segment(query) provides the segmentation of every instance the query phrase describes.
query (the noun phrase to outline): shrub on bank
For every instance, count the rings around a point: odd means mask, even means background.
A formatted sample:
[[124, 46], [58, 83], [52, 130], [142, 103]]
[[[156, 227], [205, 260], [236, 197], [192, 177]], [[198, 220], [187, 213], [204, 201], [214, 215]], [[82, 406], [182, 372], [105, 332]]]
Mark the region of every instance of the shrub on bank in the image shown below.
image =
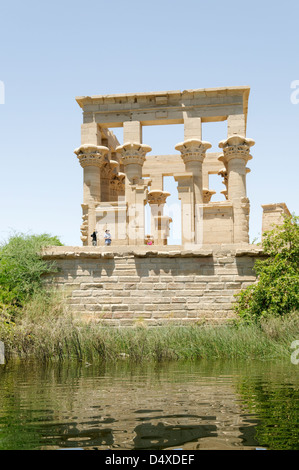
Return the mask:
[[[14, 234], [9, 240], [0, 246], [0, 341], [5, 342], [6, 352], [14, 348], [21, 334], [20, 328], [15, 327], [19, 317], [23, 317], [27, 305], [34, 296], [42, 296], [45, 300], [48, 294], [43, 293], [41, 277], [44, 274], [55, 270], [55, 266], [43, 260], [40, 256], [40, 252], [43, 247], [53, 245], [62, 245], [57, 237], [46, 234], [36, 235]], [[25, 334], [24, 341], [28, 341], [28, 335]], [[35, 311], [41, 313], [40, 308]], [[36, 319], [38, 324], [41, 318]], [[48, 308], [44, 308], [45, 313]]]
[[9, 240], [0, 246], [0, 311], [4, 311], [8, 314], [15, 315], [25, 304], [32, 296], [36, 292], [42, 289], [41, 275], [53, 271], [54, 265], [42, 259], [39, 253], [43, 247], [53, 245], [62, 245], [57, 237], [46, 234], [37, 235], [15, 234], [9, 238]]
[[271, 316], [283, 316], [299, 309], [299, 224], [298, 226], [299, 217], [294, 215], [290, 217], [286, 217], [282, 226], [278, 226], [265, 233], [263, 238], [262, 245], [266, 258], [255, 262], [254, 268], [258, 277], [257, 283], [250, 286], [237, 295], [238, 300], [235, 306], [237, 314], [243, 319], [248, 322], [260, 320], [261, 318]]

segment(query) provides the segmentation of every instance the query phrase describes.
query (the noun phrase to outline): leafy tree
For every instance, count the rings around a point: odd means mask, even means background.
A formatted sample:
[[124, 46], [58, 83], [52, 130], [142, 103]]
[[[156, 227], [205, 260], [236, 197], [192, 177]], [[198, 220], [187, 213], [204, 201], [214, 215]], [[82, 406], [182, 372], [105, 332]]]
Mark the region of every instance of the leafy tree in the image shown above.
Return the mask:
[[42, 275], [47, 273], [53, 271], [54, 265], [42, 259], [40, 252], [43, 247], [54, 245], [62, 245], [58, 238], [47, 234], [35, 235], [16, 234], [10, 237], [8, 241], [0, 246], [0, 304], [13, 307], [21, 307], [27, 299], [32, 296], [34, 292], [42, 287]]
[[248, 287], [237, 296], [238, 300], [235, 306], [237, 312], [241, 317], [247, 321], [257, 320], [266, 316], [282, 316], [299, 309], [299, 217], [294, 215], [289, 217], [285, 217], [283, 225], [277, 226], [270, 231], [264, 233], [262, 245], [265, 254], [265, 258], [255, 262], [254, 269], [258, 277], [257, 283]]

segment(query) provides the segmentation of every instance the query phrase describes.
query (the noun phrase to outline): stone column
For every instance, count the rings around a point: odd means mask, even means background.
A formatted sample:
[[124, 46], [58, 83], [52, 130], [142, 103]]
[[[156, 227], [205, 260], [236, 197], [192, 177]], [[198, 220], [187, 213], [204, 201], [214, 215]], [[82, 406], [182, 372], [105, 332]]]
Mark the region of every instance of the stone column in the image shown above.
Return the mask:
[[120, 162], [123, 166], [125, 175], [125, 198], [128, 210], [128, 238], [129, 244], [135, 245], [144, 244], [145, 228], [144, 206], [147, 196], [148, 181], [146, 184], [142, 178], [142, 168], [146, 157], [146, 153], [151, 151], [151, 147], [135, 142], [128, 142], [120, 146], [116, 147], [116, 151], [120, 156]]
[[221, 191], [221, 195], [222, 193], [227, 201], [228, 199], [228, 177], [227, 168], [225, 167], [220, 170], [219, 169], [218, 175], [219, 175], [223, 178], [222, 182], [225, 186], [225, 190]]
[[78, 158], [81, 166], [84, 172], [83, 199], [83, 203], [82, 207], [83, 211], [83, 225], [81, 228], [82, 235], [81, 239], [84, 246], [91, 245], [91, 235], [96, 227], [96, 216], [95, 212], [96, 206], [101, 200], [101, 168], [108, 160], [107, 155], [109, 151], [108, 147], [84, 144], [74, 151]]
[[249, 152], [250, 152], [250, 147], [254, 145], [255, 142], [251, 139], [238, 135], [234, 135], [219, 143], [219, 147], [223, 149], [223, 156], [219, 156], [219, 160], [223, 162], [227, 171], [227, 200], [233, 203], [234, 221], [234, 243], [249, 243], [249, 201], [247, 197], [246, 186], [246, 175], [247, 171], [246, 166], [248, 160], [253, 159]]
[[104, 202], [108, 202], [112, 200], [111, 182], [118, 172], [117, 170], [120, 164], [116, 161], [111, 159], [101, 167], [101, 201]]
[[192, 173], [183, 173], [181, 174], [174, 174], [174, 178], [178, 185], [177, 189], [178, 191], [178, 197], [181, 202], [181, 227], [182, 245], [194, 244], [195, 240], [194, 213], [194, 201]]
[[124, 182], [125, 178], [125, 174], [121, 172], [116, 173], [118, 174], [113, 175], [112, 179], [110, 181], [110, 190], [111, 200], [114, 201], [118, 201], [122, 199], [124, 199], [125, 191], [125, 186]]
[[195, 232], [195, 243], [198, 244], [202, 243], [202, 222], [203, 218], [202, 215], [204, 199], [203, 192], [203, 182], [202, 169], [203, 161], [205, 157], [207, 148], [211, 148], [211, 144], [198, 139], [189, 139], [175, 146], [175, 149], [181, 152], [181, 155], [185, 165], [186, 172], [192, 173], [193, 187], [193, 192], [194, 198], [193, 202], [194, 206], [194, 214], [195, 220], [194, 224]]
[[169, 225], [172, 220], [171, 217], [163, 216], [164, 206], [166, 202], [167, 197], [170, 196], [170, 193], [164, 191], [158, 190], [152, 190], [148, 192], [148, 202], [151, 208], [151, 234], [154, 239], [154, 243], [157, 245], [163, 245], [167, 244], [167, 237], [169, 234]]

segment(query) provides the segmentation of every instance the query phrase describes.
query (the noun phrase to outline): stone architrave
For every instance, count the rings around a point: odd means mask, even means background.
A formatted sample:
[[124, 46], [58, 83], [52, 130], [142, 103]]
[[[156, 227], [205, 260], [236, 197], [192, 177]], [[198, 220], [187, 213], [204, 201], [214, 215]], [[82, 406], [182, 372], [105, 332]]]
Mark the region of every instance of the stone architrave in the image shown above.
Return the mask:
[[151, 147], [137, 142], [128, 142], [116, 148], [116, 152], [120, 155], [120, 163], [123, 165], [125, 177], [125, 200], [127, 204], [128, 210], [127, 224], [128, 230], [128, 243], [134, 245], [143, 244], [145, 235], [145, 220], [144, 207], [147, 197], [148, 182], [145, 182], [142, 177], [142, 169], [147, 153], [151, 151]]
[[227, 200], [233, 203], [234, 225], [234, 243], [249, 243], [249, 201], [247, 197], [246, 184], [246, 172], [247, 174], [246, 164], [252, 157], [250, 154], [250, 148], [256, 143], [252, 140], [240, 135], [234, 135], [219, 143], [219, 147], [223, 149], [223, 155], [219, 157], [219, 160], [223, 162], [227, 171]]
[[91, 235], [96, 227], [96, 215], [95, 210], [97, 205], [101, 200], [101, 169], [108, 160], [107, 154], [109, 153], [109, 148], [104, 146], [100, 146], [85, 144], [74, 150], [84, 172], [83, 199], [83, 203], [82, 207], [83, 211], [83, 223], [81, 227], [82, 240], [84, 246], [91, 244]]
[[181, 156], [185, 165], [186, 173], [192, 173], [193, 197], [194, 230], [194, 240], [195, 244], [202, 244], [203, 240], [203, 206], [204, 202], [203, 187], [203, 180], [202, 167], [204, 159], [205, 158], [207, 149], [211, 148], [211, 144], [209, 142], [205, 142], [199, 139], [189, 139], [176, 145], [175, 149], [181, 152]]

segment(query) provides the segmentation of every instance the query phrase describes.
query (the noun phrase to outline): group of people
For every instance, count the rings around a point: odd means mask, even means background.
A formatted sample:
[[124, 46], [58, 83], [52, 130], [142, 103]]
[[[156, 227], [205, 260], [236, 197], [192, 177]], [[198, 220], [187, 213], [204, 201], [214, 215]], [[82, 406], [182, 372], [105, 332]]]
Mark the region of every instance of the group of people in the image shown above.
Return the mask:
[[[106, 246], [110, 246], [112, 241], [112, 239], [110, 231], [107, 229], [106, 228], [104, 237], [105, 243]], [[91, 235], [92, 240], [92, 244], [93, 246], [97, 246], [97, 233], [98, 233], [95, 229], [94, 231]], [[147, 245], [152, 245], [153, 243], [153, 241], [149, 238], [146, 242]]]
[[[110, 246], [112, 241], [112, 239], [109, 229], [105, 230], [104, 241], [105, 239], [105, 244], [106, 246]], [[97, 246], [97, 233], [98, 233], [95, 229], [94, 231], [91, 235], [92, 240], [92, 244], [93, 246]]]

